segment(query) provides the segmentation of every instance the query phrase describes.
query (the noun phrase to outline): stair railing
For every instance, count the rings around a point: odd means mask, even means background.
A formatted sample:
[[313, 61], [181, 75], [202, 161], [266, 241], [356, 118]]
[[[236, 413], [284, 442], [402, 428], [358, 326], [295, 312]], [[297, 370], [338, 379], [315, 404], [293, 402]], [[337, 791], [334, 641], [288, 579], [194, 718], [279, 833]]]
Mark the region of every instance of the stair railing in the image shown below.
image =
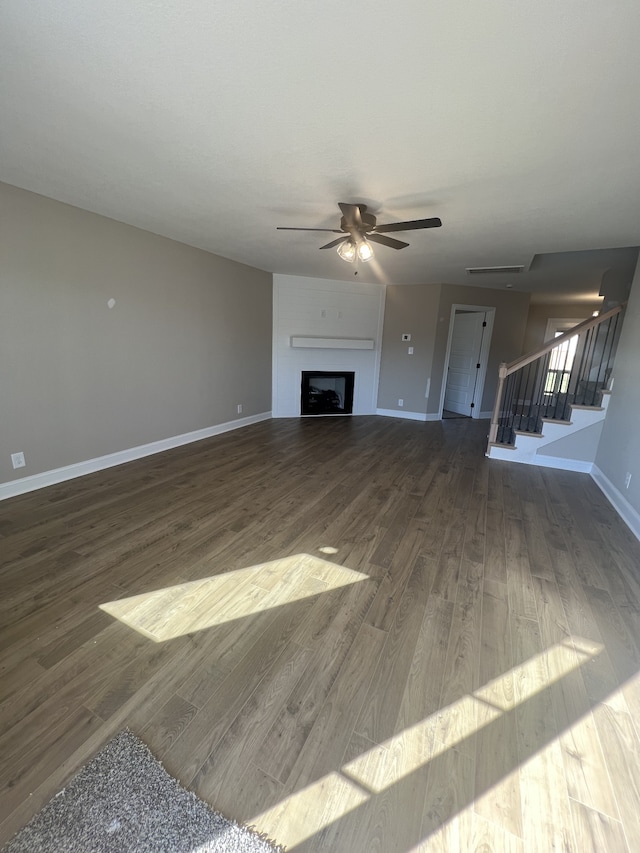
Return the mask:
[[535, 350], [509, 363], [501, 363], [499, 367], [497, 393], [490, 425], [489, 444], [514, 445], [516, 431], [538, 433], [542, 430], [542, 419], [567, 421], [572, 406], [597, 406], [601, 404], [603, 390], [607, 390], [622, 322], [624, 303], [599, 316], [590, 318]]

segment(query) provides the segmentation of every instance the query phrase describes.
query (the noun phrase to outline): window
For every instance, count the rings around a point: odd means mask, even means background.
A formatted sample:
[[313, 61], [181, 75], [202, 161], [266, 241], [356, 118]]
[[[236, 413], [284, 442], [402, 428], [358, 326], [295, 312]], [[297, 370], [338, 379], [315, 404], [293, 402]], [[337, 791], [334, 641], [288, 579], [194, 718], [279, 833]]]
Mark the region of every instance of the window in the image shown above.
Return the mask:
[[[549, 363], [544, 383], [544, 395], [549, 399], [559, 394], [568, 394], [571, 371], [575, 357], [578, 343], [578, 334], [570, 338], [551, 351], [549, 358]], [[546, 327], [545, 341], [559, 337], [582, 322], [584, 318], [577, 319], [549, 319]]]

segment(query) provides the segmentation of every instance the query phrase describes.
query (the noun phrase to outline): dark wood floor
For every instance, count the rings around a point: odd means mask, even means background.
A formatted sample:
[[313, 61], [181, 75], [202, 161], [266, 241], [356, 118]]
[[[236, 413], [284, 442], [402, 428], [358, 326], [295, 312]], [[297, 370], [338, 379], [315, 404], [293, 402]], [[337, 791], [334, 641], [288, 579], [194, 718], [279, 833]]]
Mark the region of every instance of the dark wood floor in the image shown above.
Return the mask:
[[5, 842], [122, 726], [130, 726], [181, 781], [227, 815], [257, 826], [296, 851], [405, 853], [409, 851], [635, 851], [640, 849], [640, 546], [588, 476], [485, 459], [486, 422], [455, 420], [428, 424], [373, 417], [271, 421], [0, 503], [0, 703], [0, 843]]

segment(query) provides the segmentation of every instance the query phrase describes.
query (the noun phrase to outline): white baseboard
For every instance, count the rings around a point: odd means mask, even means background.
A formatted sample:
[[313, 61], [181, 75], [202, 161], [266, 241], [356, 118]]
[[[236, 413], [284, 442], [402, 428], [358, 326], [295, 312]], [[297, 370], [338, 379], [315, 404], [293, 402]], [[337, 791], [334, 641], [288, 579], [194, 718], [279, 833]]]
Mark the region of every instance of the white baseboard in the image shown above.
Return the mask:
[[544, 467], [559, 469], [584, 473], [592, 473], [593, 463], [589, 461], [583, 460], [536, 454], [533, 458], [532, 463]]
[[635, 509], [595, 464], [592, 466], [591, 477], [595, 482], [634, 535], [640, 540], [640, 515]]
[[376, 415], [404, 419], [420, 421], [437, 421], [441, 419], [438, 414], [427, 414], [423, 413], [397, 410], [380, 409], [376, 409]]
[[271, 418], [271, 412], [266, 412], [216, 425], [99, 457], [0, 484], [0, 500], [2, 500], [112, 467], [141, 458], [240, 428]]
[[489, 458], [512, 462], [562, 470], [566, 470], [584, 473], [592, 473], [593, 463], [588, 461], [582, 460], [536, 454], [528, 454], [518, 453], [518, 449], [510, 446], [500, 446], [492, 445], [488, 454], [486, 454]]
[[479, 415], [479, 419], [489, 419], [491, 418], [493, 413], [492, 410], [488, 410], [490, 411], [481, 411]]

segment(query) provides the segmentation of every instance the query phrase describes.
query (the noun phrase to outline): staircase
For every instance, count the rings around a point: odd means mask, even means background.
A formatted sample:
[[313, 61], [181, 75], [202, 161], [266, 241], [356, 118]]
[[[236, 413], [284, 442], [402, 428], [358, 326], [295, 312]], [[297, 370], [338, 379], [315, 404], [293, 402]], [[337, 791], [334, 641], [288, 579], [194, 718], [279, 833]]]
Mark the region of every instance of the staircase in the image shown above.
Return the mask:
[[623, 304], [598, 317], [590, 318], [569, 331], [546, 343], [539, 349], [511, 362], [500, 364], [498, 389], [491, 421], [487, 457], [576, 470], [591, 470], [611, 392], [611, 374], [622, 321]]

